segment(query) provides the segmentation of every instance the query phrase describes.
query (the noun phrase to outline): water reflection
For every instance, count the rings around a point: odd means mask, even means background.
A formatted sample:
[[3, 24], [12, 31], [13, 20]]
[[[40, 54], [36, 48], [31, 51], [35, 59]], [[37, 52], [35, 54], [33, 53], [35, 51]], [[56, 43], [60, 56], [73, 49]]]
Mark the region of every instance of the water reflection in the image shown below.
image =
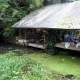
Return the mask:
[[42, 50], [34, 48], [29, 47], [25, 47], [17, 45], [5, 43], [0, 43], [0, 54], [8, 53], [10, 51], [16, 52], [20, 55], [24, 54], [28, 54], [42, 51]]

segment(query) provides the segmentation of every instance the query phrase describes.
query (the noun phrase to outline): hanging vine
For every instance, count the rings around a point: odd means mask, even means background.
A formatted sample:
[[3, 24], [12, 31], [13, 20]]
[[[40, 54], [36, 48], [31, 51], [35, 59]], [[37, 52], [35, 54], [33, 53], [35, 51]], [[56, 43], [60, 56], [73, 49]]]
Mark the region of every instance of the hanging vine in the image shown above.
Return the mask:
[[64, 37], [64, 34], [68, 33], [68, 34], [73, 36], [75, 33], [75, 31], [73, 30], [59, 30], [55, 29], [57, 30], [50, 29], [48, 31], [47, 29], [46, 37], [46, 41], [45, 45], [46, 47], [45, 51], [50, 54], [55, 54], [57, 51], [56, 47], [55, 49], [55, 44], [63, 41]]

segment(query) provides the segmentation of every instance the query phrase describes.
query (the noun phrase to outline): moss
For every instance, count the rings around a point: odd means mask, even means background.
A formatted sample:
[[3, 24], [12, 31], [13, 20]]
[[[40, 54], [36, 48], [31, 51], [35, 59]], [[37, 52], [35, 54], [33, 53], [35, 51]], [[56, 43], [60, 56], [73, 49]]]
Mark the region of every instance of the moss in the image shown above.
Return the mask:
[[[40, 54], [38, 53], [30, 54], [26, 55], [32, 59], [36, 60], [38, 62], [45, 64], [49, 69], [62, 74], [66, 75], [67, 74], [71, 74], [76, 76], [79, 77], [80, 73], [80, 68], [79, 70], [80, 66], [79, 68], [80, 64], [80, 58], [73, 56], [75, 55], [70, 55], [69, 52], [61, 52], [63, 51], [57, 53], [57, 55], [51, 56], [47, 55], [49, 54], [41, 53]], [[74, 59], [72, 58], [75, 57]], [[77, 52], [76, 53], [77, 55]]]

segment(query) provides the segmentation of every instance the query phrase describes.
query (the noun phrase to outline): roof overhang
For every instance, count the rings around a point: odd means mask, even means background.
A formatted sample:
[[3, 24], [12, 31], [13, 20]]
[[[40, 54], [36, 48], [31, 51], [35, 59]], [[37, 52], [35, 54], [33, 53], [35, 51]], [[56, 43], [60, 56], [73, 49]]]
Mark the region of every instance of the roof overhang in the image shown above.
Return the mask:
[[29, 14], [21, 20], [13, 25], [12, 27], [17, 28], [44, 28], [48, 29], [46, 28], [51, 29], [80, 29], [80, 1], [75, 1], [75, 2], [59, 4], [51, 5], [45, 7], [34, 11]]

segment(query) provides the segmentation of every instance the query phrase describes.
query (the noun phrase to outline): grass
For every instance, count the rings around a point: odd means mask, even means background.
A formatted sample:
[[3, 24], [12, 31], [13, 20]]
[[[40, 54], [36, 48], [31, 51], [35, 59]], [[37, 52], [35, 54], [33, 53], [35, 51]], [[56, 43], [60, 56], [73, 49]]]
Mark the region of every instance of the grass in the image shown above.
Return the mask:
[[[12, 50], [12, 48], [7, 48], [10, 49], [6, 52], [8, 53], [2, 54], [0, 56], [0, 80], [80, 80], [80, 56], [75, 55], [79, 53], [75, 52], [77, 53], [73, 55], [73, 53], [70, 53], [61, 51], [59, 52], [55, 55], [50, 56], [50, 55], [43, 52], [39, 50], [29, 49], [24, 48], [21, 50], [22, 49], [18, 49]], [[73, 77], [70, 77], [71, 76]]]
[[8, 53], [1, 55], [0, 56], [0, 80], [52, 80], [52, 76], [49, 74], [51, 74], [47, 67], [46, 67], [42, 64], [41, 63], [37, 63], [37, 62], [25, 56], [18, 56], [17, 53], [15, 53], [11, 51], [8, 52]]

